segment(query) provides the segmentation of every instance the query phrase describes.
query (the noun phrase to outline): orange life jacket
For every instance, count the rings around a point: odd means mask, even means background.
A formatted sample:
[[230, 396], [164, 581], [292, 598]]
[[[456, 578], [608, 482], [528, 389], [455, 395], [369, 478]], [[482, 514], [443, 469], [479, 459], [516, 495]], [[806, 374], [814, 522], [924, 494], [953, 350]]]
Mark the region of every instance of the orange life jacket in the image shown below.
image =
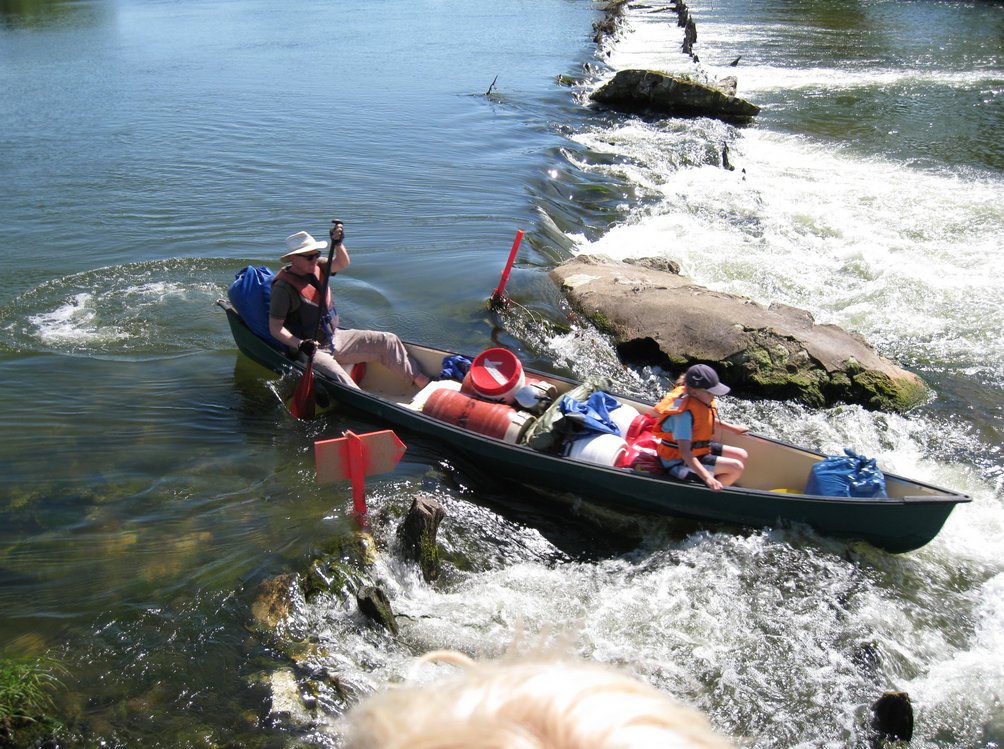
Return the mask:
[[679, 386], [664, 397], [655, 407], [658, 420], [652, 431], [661, 441], [656, 451], [660, 458], [667, 461], [683, 459], [673, 433], [663, 430], [666, 418], [689, 411], [693, 419], [691, 446], [691, 454], [698, 457], [710, 453], [717, 415], [716, 401], [708, 405], [696, 398], [686, 394], [685, 386]]
[[[314, 330], [318, 331], [317, 338], [323, 343], [330, 341], [337, 326], [337, 315], [330, 289], [326, 289], [326, 310], [321, 311], [321, 295], [319, 287], [323, 279], [323, 271], [320, 266], [315, 266], [313, 273], [316, 284], [311, 282], [310, 276], [294, 274], [286, 266], [276, 274], [272, 281], [273, 285], [281, 281], [293, 287], [299, 296], [301, 304], [296, 314], [289, 316], [284, 322], [286, 328], [298, 338], [314, 338]], [[318, 328], [318, 318], [321, 314], [321, 324]]]

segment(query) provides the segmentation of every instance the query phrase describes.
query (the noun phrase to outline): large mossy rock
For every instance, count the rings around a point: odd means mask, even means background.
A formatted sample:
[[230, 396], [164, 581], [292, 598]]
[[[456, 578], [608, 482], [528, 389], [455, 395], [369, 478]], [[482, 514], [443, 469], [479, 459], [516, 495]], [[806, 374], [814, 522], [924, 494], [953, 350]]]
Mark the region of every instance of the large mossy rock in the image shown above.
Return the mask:
[[575, 308], [614, 338], [621, 360], [634, 365], [656, 365], [678, 374], [694, 363], [711, 363], [736, 393], [774, 399], [795, 398], [815, 407], [843, 402], [856, 403], [873, 410], [906, 411], [927, 399], [929, 390], [920, 378], [879, 355], [861, 336], [832, 325], [817, 325], [809, 312], [781, 304], [765, 307], [747, 298], [711, 291], [674, 272], [644, 264], [628, 264], [597, 256], [579, 256], [553, 269], [551, 274]]
[[628, 69], [617, 72], [614, 77], [591, 95], [591, 99], [606, 106], [631, 113], [643, 114], [654, 113], [686, 117], [705, 116], [740, 123], [747, 122], [760, 113], [760, 108], [753, 104], [736, 96], [736, 80], [730, 77], [717, 85], [704, 84], [690, 79], [650, 70]]
[[335, 538], [322, 556], [314, 560], [299, 578], [300, 588], [307, 603], [312, 603], [320, 594], [329, 594], [344, 597], [351, 595], [369, 583], [368, 569], [373, 565], [377, 552], [374, 538], [367, 532], [357, 532], [347, 536]]

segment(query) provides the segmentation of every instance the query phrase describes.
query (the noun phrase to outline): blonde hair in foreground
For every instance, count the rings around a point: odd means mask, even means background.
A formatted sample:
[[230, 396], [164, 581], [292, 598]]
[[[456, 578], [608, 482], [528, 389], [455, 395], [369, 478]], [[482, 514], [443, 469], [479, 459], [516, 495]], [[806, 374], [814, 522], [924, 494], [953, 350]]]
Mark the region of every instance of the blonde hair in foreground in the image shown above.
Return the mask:
[[607, 667], [578, 661], [529, 660], [476, 663], [458, 652], [438, 651], [425, 655], [421, 662], [444, 661], [461, 667], [459, 672], [435, 683], [390, 687], [363, 700], [347, 716], [344, 749], [730, 749], [733, 745], [714, 733], [704, 714], [674, 701], [647, 684]]

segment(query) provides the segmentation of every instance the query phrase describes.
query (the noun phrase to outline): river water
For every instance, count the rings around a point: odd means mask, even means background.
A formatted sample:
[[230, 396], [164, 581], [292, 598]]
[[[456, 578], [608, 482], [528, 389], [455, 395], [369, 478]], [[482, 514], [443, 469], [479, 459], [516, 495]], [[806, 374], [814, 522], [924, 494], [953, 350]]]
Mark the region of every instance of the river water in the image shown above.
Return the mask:
[[[888, 688], [910, 692], [916, 713], [915, 747], [991, 747], [1004, 739], [1004, 593], [1001, 425], [1004, 372], [1004, 276], [999, 272], [1004, 218], [1004, 6], [988, 2], [692, 2], [700, 66], [679, 52], [682, 33], [661, 0], [629, 8], [620, 34], [597, 49], [591, 33], [600, 8], [586, 0], [387, 2], [357, 6], [259, 0], [192, 2], [22, 0], [0, 4], [0, 382], [0, 642], [8, 655], [53, 655], [66, 666], [55, 699], [64, 746], [332, 745], [341, 702], [325, 692], [304, 716], [277, 712], [283, 673], [305, 689], [320, 669], [335, 673], [353, 692], [402, 677], [416, 654], [442, 646], [491, 657], [519, 638], [618, 665], [705, 711], [720, 730], [757, 747], [864, 746], [870, 702]], [[351, 530], [348, 487], [313, 484], [312, 441], [374, 426], [342, 414], [296, 423], [281, 405], [294, 383], [274, 378], [237, 354], [216, 301], [243, 265], [276, 263], [285, 236], [302, 228], [320, 236], [333, 216], [345, 220], [354, 265], [334, 282], [343, 321], [462, 351], [507, 344], [531, 363], [580, 376], [603, 371], [633, 392], [654, 396], [666, 385], [665, 373], [623, 370], [606, 341], [570, 319], [545, 269], [577, 252], [670, 257], [706, 287], [807, 308], [818, 320], [854, 330], [932, 384], [932, 401], [905, 416], [725, 398], [725, 417], [832, 453], [851, 445], [888, 469], [971, 494], [933, 543], [899, 557], [790, 528], [763, 530], [594, 518], [585, 506], [552, 505], [426, 444], [412, 444], [398, 469], [367, 484], [376, 513], [398, 513], [422, 492], [444, 503], [445, 576], [432, 587], [393, 554], [393, 524], [377, 524], [378, 576], [402, 618], [396, 639], [367, 627], [349, 604], [322, 596], [270, 634], [249, 625], [259, 583], [306, 567]], [[707, 120], [639, 120], [589, 108], [587, 93], [625, 66], [739, 79], [739, 94], [764, 107], [753, 126], [738, 129]], [[499, 318], [484, 310], [517, 227], [528, 231], [508, 291], [523, 306]]]

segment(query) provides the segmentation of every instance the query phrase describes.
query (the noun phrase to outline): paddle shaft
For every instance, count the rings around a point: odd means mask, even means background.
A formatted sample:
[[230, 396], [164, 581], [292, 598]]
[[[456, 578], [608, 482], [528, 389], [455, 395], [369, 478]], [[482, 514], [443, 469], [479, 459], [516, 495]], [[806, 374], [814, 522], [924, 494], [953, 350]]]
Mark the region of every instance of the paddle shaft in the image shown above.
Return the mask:
[[[320, 329], [321, 323], [328, 311], [328, 288], [335, 249], [335, 243], [333, 238], [330, 243], [329, 251], [326, 265], [323, 272], [322, 282], [320, 290], [321, 294], [321, 303], [323, 306], [323, 313], [318, 316], [312, 336], [312, 340], [316, 340]], [[337, 220], [333, 220], [331, 224], [338, 225], [342, 223]], [[313, 352], [309, 357], [313, 359]], [[334, 331], [331, 332], [333, 338]]]

